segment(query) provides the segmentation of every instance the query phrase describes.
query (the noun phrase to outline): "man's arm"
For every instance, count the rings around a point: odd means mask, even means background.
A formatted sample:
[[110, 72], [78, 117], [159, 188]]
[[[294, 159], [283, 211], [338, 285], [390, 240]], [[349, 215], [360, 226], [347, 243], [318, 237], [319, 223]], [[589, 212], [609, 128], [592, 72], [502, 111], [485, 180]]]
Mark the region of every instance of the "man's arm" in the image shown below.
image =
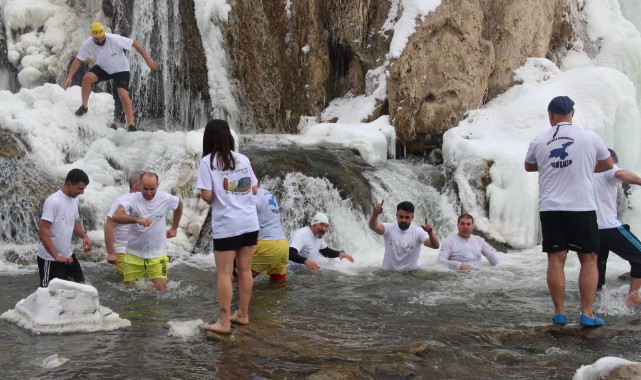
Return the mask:
[[134, 40], [132, 45], [145, 61], [149, 68], [154, 71], [158, 69], [158, 66], [156, 62], [149, 56], [144, 48], [138, 41]]
[[640, 177], [633, 173], [629, 171], [621, 169], [616, 171], [615, 176], [618, 179], [628, 184], [641, 185], [641, 177]]
[[319, 251], [324, 257], [331, 258], [339, 258], [340, 260], [345, 259], [349, 260], [350, 262], [354, 262], [354, 261], [353, 257], [342, 250], [335, 250], [328, 247], [324, 248], [319, 250]]
[[171, 228], [167, 231], [167, 238], [171, 238], [175, 237], [177, 233], [177, 229], [182, 215], [183, 204], [181, 200], [179, 200], [178, 207], [174, 210], [173, 215], [173, 219]]
[[429, 224], [427, 219], [426, 217], [425, 222], [422, 226], [421, 226], [424, 231], [428, 233], [428, 239], [426, 239], [423, 243], [425, 246], [430, 248], [437, 249], [439, 248], [440, 244], [439, 240], [437, 236], [433, 230], [433, 228], [431, 224]]
[[73, 232], [74, 234], [82, 239], [83, 247], [83, 252], [87, 252], [91, 249], [92, 245], [91, 241], [78, 221], [77, 219], [74, 224], [74, 228]]
[[105, 244], [107, 251], [107, 262], [111, 264], [116, 264], [117, 260], [114, 243], [114, 230], [117, 224], [111, 217], [107, 217], [104, 229], [104, 234]]
[[321, 267], [314, 261], [310, 259], [308, 259], [304, 257], [299, 254], [297, 249], [293, 247], [289, 247], [289, 260], [294, 262], [297, 263], [306, 265], [309, 269], [313, 270], [317, 270]]
[[524, 165], [526, 171], [529, 172], [538, 172], [538, 164], [536, 163], [531, 163], [525, 162]]
[[383, 206], [384, 200], [380, 203], [376, 204], [374, 208], [368, 224], [370, 229], [377, 233], [379, 235], [383, 235], [385, 230], [385, 229], [384, 225], [378, 222], [378, 217], [382, 212], [383, 211], [382, 206]]
[[145, 227], [149, 227], [152, 221], [148, 218], [143, 218], [133, 217], [126, 214], [124, 208], [121, 204], [111, 218], [117, 223], [124, 224], [132, 224], [137, 223]]
[[45, 249], [51, 256], [55, 261], [63, 263], [73, 263], [73, 257], [65, 257], [59, 256], [56, 250], [52, 240], [49, 234], [49, 230], [52, 224], [53, 223], [43, 219], [40, 219], [39, 225], [38, 232], [39, 237]]
[[77, 58], [74, 58], [74, 60], [71, 65], [67, 76], [65, 80], [63, 85], [63, 89], [65, 90], [71, 85], [73, 76], [74, 76], [77, 71], [80, 67], [83, 61]]
[[500, 259], [496, 251], [483, 239], [482, 243], [481, 254], [485, 256], [488, 260], [492, 266], [494, 266], [500, 263]]
[[597, 163], [594, 170], [594, 173], [599, 173], [604, 172], [613, 168], [613, 161], [612, 157], [608, 157], [607, 159], [603, 160], [597, 160]]
[[437, 262], [450, 268], [456, 270], [467, 270], [471, 269], [469, 265], [453, 260], [449, 260], [452, 253], [452, 248], [450, 243], [446, 240], [444, 244], [441, 246], [438, 257]]

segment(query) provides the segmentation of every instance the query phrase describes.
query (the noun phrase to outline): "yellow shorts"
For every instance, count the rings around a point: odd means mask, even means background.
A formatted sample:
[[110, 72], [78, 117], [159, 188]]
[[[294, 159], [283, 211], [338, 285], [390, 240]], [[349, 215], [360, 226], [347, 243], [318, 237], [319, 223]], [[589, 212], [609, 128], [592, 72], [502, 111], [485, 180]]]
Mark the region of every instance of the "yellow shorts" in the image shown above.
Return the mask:
[[146, 274], [150, 280], [157, 279], [167, 279], [167, 273], [169, 258], [166, 256], [148, 259], [144, 259], [129, 253], [124, 253], [123, 270], [124, 280], [126, 282], [139, 280], [145, 277]]
[[115, 266], [116, 271], [120, 274], [122, 275], [124, 272], [124, 261], [125, 253], [117, 253], [115, 254], [117, 259]]
[[289, 252], [289, 245], [286, 239], [280, 240], [259, 240], [254, 251], [252, 259], [252, 270], [257, 273], [282, 275], [286, 273], [286, 267], [288, 262]]

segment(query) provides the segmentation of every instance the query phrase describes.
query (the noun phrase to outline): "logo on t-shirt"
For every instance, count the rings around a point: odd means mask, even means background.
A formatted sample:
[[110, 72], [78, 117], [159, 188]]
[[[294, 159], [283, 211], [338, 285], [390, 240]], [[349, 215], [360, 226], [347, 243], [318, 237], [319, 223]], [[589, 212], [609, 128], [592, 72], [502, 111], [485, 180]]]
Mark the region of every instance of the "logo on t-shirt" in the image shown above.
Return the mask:
[[241, 178], [236, 181], [231, 181], [226, 177], [224, 177], [223, 182], [223, 187], [226, 191], [234, 193], [244, 193], [248, 192], [251, 187], [251, 177], [245, 177]]
[[564, 168], [572, 164], [572, 159], [566, 160], [569, 155], [566, 149], [574, 143], [574, 141], [569, 141], [562, 144], [560, 148], [556, 148], [551, 150], [548, 158], [557, 158], [560, 160], [549, 163], [553, 168]]

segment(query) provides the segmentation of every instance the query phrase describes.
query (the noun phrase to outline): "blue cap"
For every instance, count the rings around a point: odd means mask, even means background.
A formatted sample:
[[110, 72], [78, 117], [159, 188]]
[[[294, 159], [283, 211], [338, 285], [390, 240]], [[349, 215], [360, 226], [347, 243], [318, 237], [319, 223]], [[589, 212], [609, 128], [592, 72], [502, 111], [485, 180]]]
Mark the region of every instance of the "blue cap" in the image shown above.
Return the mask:
[[570, 113], [574, 111], [573, 107], [575, 103], [567, 96], [559, 96], [552, 99], [548, 106], [548, 111], [554, 114], [565, 115]]

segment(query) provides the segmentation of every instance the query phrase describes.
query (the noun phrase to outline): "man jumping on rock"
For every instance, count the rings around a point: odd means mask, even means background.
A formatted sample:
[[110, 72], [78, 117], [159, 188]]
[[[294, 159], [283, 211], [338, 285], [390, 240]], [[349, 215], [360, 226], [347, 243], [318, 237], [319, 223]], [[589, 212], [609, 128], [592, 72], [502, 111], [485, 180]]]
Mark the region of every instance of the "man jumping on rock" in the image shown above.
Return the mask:
[[132, 101], [129, 95], [130, 67], [125, 51], [129, 51], [133, 47], [139, 53], [151, 70], [157, 70], [158, 65], [147, 53], [139, 42], [116, 34], [106, 33], [102, 25], [94, 21], [91, 25], [91, 37], [86, 39], [82, 44], [69, 70], [63, 86], [65, 90], [71, 85], [73, 76], [85, 60], [91, 56], [95, 57], [96, 63], [89, 71], [84, 74], [82, 82], [82, 104], [74, 114], [81, 116], [88, 112], [88, 103], [93, 84], [98, 82], [112, 79], [123, 107], [129, 131], [136, 131]]

